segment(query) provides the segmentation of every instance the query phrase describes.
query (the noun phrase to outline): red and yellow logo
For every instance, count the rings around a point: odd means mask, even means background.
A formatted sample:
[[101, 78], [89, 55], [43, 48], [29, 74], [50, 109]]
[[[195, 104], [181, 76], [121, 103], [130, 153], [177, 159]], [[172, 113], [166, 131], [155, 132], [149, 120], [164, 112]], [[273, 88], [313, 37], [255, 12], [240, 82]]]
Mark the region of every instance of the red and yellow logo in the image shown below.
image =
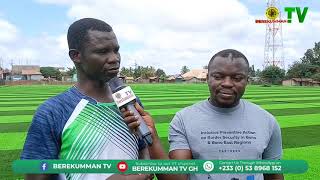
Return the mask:
[[266, 17], [270, 20], [275, 20], [279, 15], [279, 10], [275, 7], [268, 7], [265, 14], [266, 14]]

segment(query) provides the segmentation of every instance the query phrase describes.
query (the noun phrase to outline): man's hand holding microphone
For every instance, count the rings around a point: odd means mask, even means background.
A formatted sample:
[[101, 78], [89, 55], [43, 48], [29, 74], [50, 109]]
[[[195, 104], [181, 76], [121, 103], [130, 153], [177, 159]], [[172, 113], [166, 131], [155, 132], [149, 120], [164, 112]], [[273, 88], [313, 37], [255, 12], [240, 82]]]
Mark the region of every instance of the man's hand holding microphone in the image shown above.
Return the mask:
[[[122, 81], [122, 80], [117, 77], [115, 77], [108, 82], [109, 86], [113, 93], [113, 98], [122, 113], [125, 122], [128, 126], [130, 130], [144, 140], [147, 145], [148, 151], [149, 151], [150, 159], [169, 159], [168, 155], [164, 151], [160, 141], [160, 139], [157, 133], [154, 122], [152, 118], [149, 113], [144, 110], [136, 101], [136, 97], [130, 87], [126, 86]], [[186, 179], [179, 176], [180, 175], [168, 174], [157, 174], [157, 178], [160, 180], [175, 180]]]
[[[121, 108], [121, 111], [124, 118], [125, 123], [127, 124], [129, 128], [133, 133], [137, 133], [139, 127], [141, 123], [141, 121], [139, 121], [139, 117], [135, 116], [133, 112], [127, 109], [123, 108]], [[139, 113], [143, 119], [148, 128], [151, 133], [151, 138], [152, 136], [153, 141], [158, 137], [154, 122], [152, 118], [148, 112], [144, 111], [144, 109], [137, 103], [134, 104], [134, 105], [136, 109]]]

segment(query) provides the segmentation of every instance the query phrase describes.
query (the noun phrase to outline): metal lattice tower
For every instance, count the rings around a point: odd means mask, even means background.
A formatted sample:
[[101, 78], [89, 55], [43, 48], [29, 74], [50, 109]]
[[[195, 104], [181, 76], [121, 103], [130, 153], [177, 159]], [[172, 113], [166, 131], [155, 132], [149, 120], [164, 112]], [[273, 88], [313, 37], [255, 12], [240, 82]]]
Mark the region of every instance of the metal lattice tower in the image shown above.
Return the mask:
[[[264, 62], [263, 66], [264, 68], [268, 66], [277, 66], [284, 69], [285, 67], [283, 55], [283, 49], [282, 28], [282, 23], [278, 22], [277, 22], [266, 23], [265, 47], [264, 50]], [[277, 19], [277, 20], [281, 20], [281, 14], [282, 14], [279, 0], [268, 0], [267, 4], [267, 8], [270, 7], [276, 7], [279, 11], [279, 15]]]

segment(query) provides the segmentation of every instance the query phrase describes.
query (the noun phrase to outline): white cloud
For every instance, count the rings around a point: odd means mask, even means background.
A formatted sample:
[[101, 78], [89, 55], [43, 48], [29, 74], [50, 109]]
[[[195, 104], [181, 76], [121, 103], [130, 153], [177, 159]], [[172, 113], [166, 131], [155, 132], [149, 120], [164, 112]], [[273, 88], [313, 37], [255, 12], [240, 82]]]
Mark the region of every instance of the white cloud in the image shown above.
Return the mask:
[[139, 28], [137, 25], [131, 24], [117, 24], [113, 26], [114, 31], [117, 33], [118, 37], [125, 40], [125, 41], [136, 42], [143, 42], [144, 37], [143, 33]]
[[6, 43], [14, 41], [17, 37], [18, 31], [16, 27], [12, 24], [5, 20], [1, 19], [0, 20], [0, 43]]
[[248, 56], [252, 63], [257, 64], [261, 66], [263, 62], [263, 48], [255, 48], [258, 46], [264, 47], [264, 33], [265, 27], [254, 23], [255, 17], [250, 15], [247, 8], [240, 2], [236, 0], [216, 1], [205, 0], [201, 1], [186, 1], [178, 0], [174, 1], [164, 0], [156, 0], [152, 1], [144, 0], [139, 1], [121, 0], [111, 1], [90, 1], [90, 3], [83, 2], [74, 4], [70, 7], [68, 14], [70, 18], [77, 19], [88, 16], [100, 18], [113, 25], [116, 33], [121, 43], [130, 43], [135, 42], [139, 43], [139, 48], [133, 51], [121, 48], [121, 52], [124, 57], [121, 65], [132, 65], [135, 63], [127, 59], [135, 59], [139, 65], [153, 65], [164, 69], [170, 73], [175, 73], [179, 72], [182, 65], [186, 65], [192, 68], [198, 68], [206, 65], [213, 54], [225, 48], [235, 48], [243, 50]]
[[15, 52], [16, 56], [21, 57], [22, 57], [27, 60], [30, 59], [38, 59], [40, 54], [34, 49], [30, 48], [22, 48]]
[[67, 44], [66, 35], [53, 36], [49, 36], [49, 35], [45, 33], [34, 38], [19, 36], [9, 42], [4, 43], [0, 41], [0, 51], [2, 62], [5, 68], [11, 68], [11, 63], [16, 64], [24, 64], [46, 66], [64, 66], [71, 67], [72, 63], [68, 56], [68, 49]]
[[[299, 60], [304, 54], [307, 49], [312, 48], [314, 47], [314, 43], [320, 41], [320, 36], [318, 32], [317, 32], [320, 27], [320, 12], [315, 12], [309, 11], [304, 22], [305, 23], [300, 23], [299, 24], [297, 20], [293, 20], [293, 22], [289, 24], [284, 24], [283, 29], [284, 42], [285, 48], [284, 47], [285, 60], [286, 60], [291, 63], [294, 61]], [[289, 64], [288, 62], [287, 65]]]

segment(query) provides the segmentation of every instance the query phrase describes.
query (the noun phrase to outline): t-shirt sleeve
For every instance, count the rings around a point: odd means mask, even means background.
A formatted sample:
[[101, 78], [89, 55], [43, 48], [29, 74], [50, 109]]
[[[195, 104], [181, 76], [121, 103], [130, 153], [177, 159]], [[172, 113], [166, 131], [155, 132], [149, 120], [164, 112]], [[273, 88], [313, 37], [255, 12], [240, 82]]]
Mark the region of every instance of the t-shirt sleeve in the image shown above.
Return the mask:
[[190, 148], [188, 142], [186, 133], [183, 122], [181, 116], [178, 112], [174, 117], [169, 127], [169, 134], [168, 138], [170, 146], [170, 150], [168, 151], [171, 151], [179, 149], [186, 149], [190, 150]]
[[267, 159], [274, 160], [281, 159], [282, 155], [282, 144], [281, 131], [279, 125], [276, 121], [277, 120], [273, 119], [273, 128], [272, 132], [268, 145], [264, 151], [262, 157], [263, 159]]
[[56, 128], [53, 123], [54, 121], [54, 116], [48, 105], [42, 104], [37, 110], [34, 116], [31, 124], [29, 128], [23, 150], [21, 155], [21, 159], [58, 159], [60, 148], [57, 137], [56, 132]]

